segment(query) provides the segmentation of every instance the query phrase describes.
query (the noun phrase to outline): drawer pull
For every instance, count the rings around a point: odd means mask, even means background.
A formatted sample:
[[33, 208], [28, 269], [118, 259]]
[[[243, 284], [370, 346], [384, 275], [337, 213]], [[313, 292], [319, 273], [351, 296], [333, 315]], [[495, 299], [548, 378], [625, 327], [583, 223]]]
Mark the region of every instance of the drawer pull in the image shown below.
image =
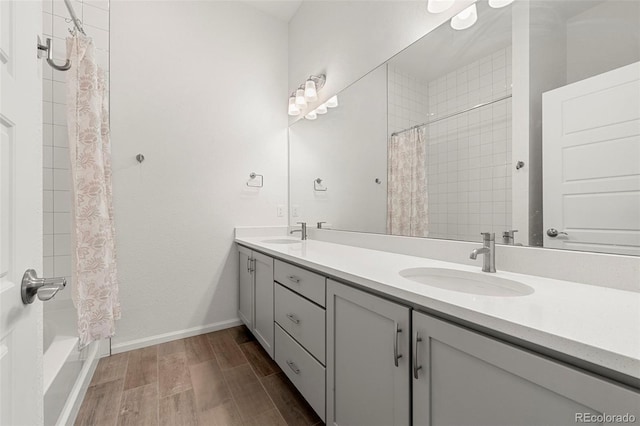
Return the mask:
[[421, 370], [423, 365], [419, 365], [418, 346], [419, 343], [423, 341], [423, 340], [419, 335], [417, 331], [415, 335], [414, 352], [413, 369], [414, 377], [415, 379], [419, 379], [419, 370]]
[[397, 368], [399, 365], [399, 359], [402, 358], [402, 354], [399, 354], [398, 347], [398, 339], [399, 335], [402, 331], [402, 329], [400, 328], [398, 323], [395, 323], [394, 344], [394, 363]]
[[290, 314], [286, 314], [286, 317], [290, 320], [295, 324], [299, 324], [300, 323], [300, 319], [298, 319], [294, 314], [288, 313]]
[[300, 282], [300, 278], [294, 275], [292, 275], [287, 277], [289, 280], [297, 284], [301, 283]]
[[293, 372], [298, 375], [300, 374], [300, 370], [293, 361], [287, 360], [286, 361], [287, 364]]

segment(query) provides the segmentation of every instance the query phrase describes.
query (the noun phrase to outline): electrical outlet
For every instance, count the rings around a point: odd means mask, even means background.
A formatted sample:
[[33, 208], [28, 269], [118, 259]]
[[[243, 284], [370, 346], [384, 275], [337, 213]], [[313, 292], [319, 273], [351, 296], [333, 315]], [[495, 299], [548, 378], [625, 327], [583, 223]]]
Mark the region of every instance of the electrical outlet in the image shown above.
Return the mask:
[[284, 205], [277, 205], [277, 217], [284, 217], [285, 207]]
[[299, 206], [297, 205], [292, 205], [292, 217], [299, 217]]

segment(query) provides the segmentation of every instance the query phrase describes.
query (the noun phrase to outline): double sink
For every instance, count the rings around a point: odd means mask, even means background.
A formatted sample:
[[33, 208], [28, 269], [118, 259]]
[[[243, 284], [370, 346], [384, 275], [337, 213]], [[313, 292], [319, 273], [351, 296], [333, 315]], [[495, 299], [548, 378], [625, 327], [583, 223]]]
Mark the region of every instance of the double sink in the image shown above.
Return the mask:
[[[492, 274], [443, 268], [422, 267], [404, 269], [399, 272], [400, 276], [413, 282], [450, 291], [486, 296], [501, 297], [520, 297], [534, 293], [534, 289], [526, 284], [517, 281], [496, 276]], [[262, 240], [267, 244], [292, 244], [301, 243], [301, 240], [286, 238]]]

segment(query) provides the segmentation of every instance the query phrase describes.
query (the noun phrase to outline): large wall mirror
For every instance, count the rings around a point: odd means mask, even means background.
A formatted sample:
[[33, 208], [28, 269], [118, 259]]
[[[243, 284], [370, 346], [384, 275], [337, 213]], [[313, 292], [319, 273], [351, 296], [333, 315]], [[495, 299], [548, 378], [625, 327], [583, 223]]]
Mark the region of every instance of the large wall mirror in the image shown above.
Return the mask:
[[515, 2], [506, 7], [492, 8], [485, 0], [475, 3], [477, 22], [465, 30], [455, 30], [448, 21], [339, 93], [337, 107], [295, 123], [289, 127], [291, 224], [303, 220], [311, 224], [326, 222], [324, 226], [332, 229], [480, 242], [480, 232], [494, 232], [498, 242], [640, 256], [640, 2], [623, 0], [558, 0]]

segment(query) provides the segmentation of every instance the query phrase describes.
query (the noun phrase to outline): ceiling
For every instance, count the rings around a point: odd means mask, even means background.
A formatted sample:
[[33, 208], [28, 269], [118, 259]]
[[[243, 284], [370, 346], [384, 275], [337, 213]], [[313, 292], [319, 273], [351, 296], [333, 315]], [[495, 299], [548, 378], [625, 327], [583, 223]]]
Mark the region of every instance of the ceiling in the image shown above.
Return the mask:
[[295, 14], [300, 6], [303, 0], [282, 0], [278, 1], [266, 0], [257, 0], [253, 1], [244, 1], [244, 2], [269, 15], [285, 22], [289, 22]]

